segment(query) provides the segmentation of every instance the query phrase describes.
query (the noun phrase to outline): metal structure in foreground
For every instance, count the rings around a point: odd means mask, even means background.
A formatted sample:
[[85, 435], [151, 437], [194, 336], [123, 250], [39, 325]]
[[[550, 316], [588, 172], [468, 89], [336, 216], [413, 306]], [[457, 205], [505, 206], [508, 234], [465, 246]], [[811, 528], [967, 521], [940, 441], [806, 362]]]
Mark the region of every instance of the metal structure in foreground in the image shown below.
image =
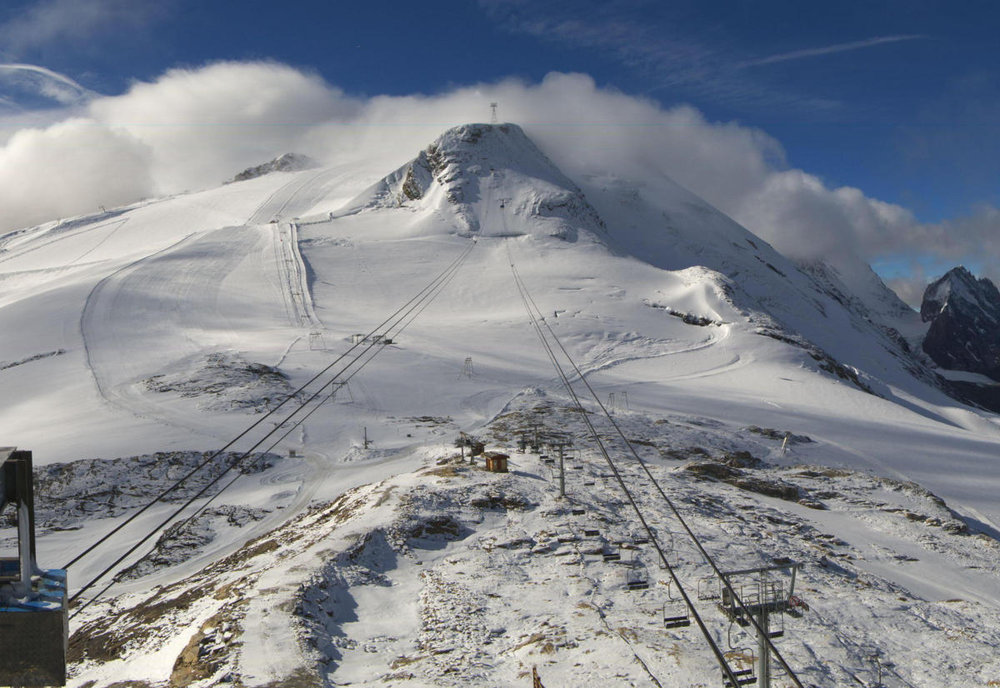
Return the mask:
[[46, 686], [64, 686], [66, 679], [66, 657], [68, 645], [67, 582], [65, 569], [42, 570], [38, 568], [35, 557], [34, 514], [34, 500], [31, 452], [8, 447], [0, 449], [0, 514], [6, 515], [12, 511], [17, 535], [17, 557], [0, 557], [0, 685], [25, 687]]
[[[784, 624], [782, 615], [786, 613], [797, 615], [804, 606], [794, 594], [796, 574], [801, 565], [789, 560], [783, 560], [773, 565], [733, 571], [722, 572], [720, 607], [730, 620], [742, 627], [750, 626], [750, 616], [755, 618], [757, 630], [756, 677], [748, 670], [737, 671], [740, 684], [757, 682], [758, 688], [771, 688], [771, 666], [768, 640], [784, 636]], [[771, 621], [773, 615], [778, 615], [780, 625], [772, 629]]]

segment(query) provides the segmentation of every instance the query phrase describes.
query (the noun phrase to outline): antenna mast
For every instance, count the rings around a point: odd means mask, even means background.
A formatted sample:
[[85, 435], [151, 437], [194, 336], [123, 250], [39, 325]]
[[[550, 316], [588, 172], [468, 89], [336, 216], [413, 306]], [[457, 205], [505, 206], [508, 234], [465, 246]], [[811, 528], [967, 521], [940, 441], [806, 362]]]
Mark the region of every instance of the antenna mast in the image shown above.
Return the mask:
[[490, 102], [491, 112], [491, 124], [495, 124], [498, 122], [497, 117], [497, 110], [498, 102]]

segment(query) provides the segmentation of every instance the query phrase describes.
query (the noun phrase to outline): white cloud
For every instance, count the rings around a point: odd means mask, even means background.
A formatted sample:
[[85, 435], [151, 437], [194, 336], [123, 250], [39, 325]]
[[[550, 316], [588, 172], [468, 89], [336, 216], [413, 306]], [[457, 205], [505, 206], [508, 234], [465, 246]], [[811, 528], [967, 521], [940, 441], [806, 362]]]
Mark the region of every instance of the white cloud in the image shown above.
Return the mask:
[[740, 67], [749, 67], [760, 66], [808, 58], [853, 51], [877, 46], [885, 44], [922, 39], [927, 38], [921, 35], [896, 35], [892, 36], [885, 36], [815, 48], [797, 50], [748, 61], [741, 64]]
[[905, 276], [895, 277], [887, 281], [887, 285], [907, 304], [919, 309], [923, 299], [923, 294], [931, 280], [921, 264], [914, 264], [909, 267], [909, 273]]
[[[95, 94], [67, 76], [38, 65], [15, 63], [0, 63], [0, 85], [6, 90], [18, 90], [27, 91], [55, 101], [63, 105], [77, 104], [85, 101]], [[6, 98], [12, 106], [16, 106], [16, 101]]]
[[44, 129], [28, 129], [15, 133], [0, 150], [0, 207], [4, 208], [3, 224], [7, 229], [95, 210], [101, 205], [111, 207], [133, 201], [150, 194], [153, 188], [149, 176], [149, 155], [145, 145], [124, 133], [115, 132], [86, 120], [69, 120]]
[[127, 132], [147, 145], [152, 151], [151, 175], [158, 188], [164, 191], [176, 191], [218, 183], [241, 169], [297, 147], [313, 128], [325, 122], [349, 118], [357, 106], [355, 102], [317, 77], [280, 64], [224, 62], [197, 69], [172, 69], [153, 83], [138, 82], [124, 95], [93, 100], [89, 108], [94, 120], [113, 130]]
[[[449, 126], [489, 118], [489, 102], [500, 102], [500, 119], [518, 122], [570, 177], [609, 172], [642, 179], [651, 186], [665, 174], [701, 196], [792, 257], [803, 259], [857, 255], [869, 261], [879, 257], [928, 253], [956, 261], [975, 255], [996, 265], [1000, 247], [995, 240], [1000, 211], [986, 207], [973, 217], [932, 225], [920, 225], [905, 208], [869, 198], [856, 188], [828, 188], [819, 177], [787, 167], [781, 145], [762, 131], [731, 123], [712, 123], [689, 105], [666, 109], [651, 100], [596, 86], [592, 78], [578, 74], [552, 74], [534, 85], [515, 80], [459, 88], [442, 94], [353, 98], [314, 75], [274, 63], [220, 63], [197, 69], [171, 70], [152, 83], [137, 82], [125, 95], [93, 99], [84, 118], [19, 132], [0, 145], [0, 224], [6, 229], [158, 193], [217, 185], [243, 168], [292, 150], [328, 160], [362, 160], [375, 172], [387, 172], [412, 157]], [[115, 170], [112, 180], [99, 170]]]
[[34, 48], [43, 47], [55, 41], [81, 42], [103, 31], [133, 29], [146, 23], [162, 11], [166, 3], [141, 0], [41, 0], [30, 5], [0, 25], [0, 53], [10, 56], [16, 56]]

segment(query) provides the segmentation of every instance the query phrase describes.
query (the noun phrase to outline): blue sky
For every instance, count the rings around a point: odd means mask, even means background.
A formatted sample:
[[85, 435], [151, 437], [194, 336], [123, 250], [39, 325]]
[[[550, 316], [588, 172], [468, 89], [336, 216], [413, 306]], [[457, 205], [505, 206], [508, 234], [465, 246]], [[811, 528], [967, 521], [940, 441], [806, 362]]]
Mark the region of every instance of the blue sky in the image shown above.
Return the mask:
[[[857, 187], [868, 197], [906, 208], [917, 223], [963, 226], [982, 221], [984, 210], [1000, 206], [1000, 40], [1000, 6], [990, 2], [866, 2], [808, 3], [770, 0], [698, 1], [485, 0], [464, 2], [299, 3], [108, 0], [24, 0], [4, 3], [0, 13], [0, 64], [37, 67], [69, 80], [62, 84], [45, 72], [0, 67], [0, 114], [8, 134], [17, 127], [57, 118], [95, 97], [123, 94], [136, 82], [154, 82], [170, 68], [197, 68], [216, 61], [274, 61], [314, 75], [352, 97], [431, 95], [511, 77], [536, 85], [550, 72], [588, 74], [598, 87], [653, 101], [665, 109], [689, 103], [711, 123], [730, 123], [762, 132], [779, 144], [784, 156], [775, 165], [816, 175], [828, 188]], [[933, 255], [912, 261], [884, 252], [870, 256], [890, 278], [917, 266], [935, 271]], [[980, 264], [980, 271], [994, 273], [993, 264]]]

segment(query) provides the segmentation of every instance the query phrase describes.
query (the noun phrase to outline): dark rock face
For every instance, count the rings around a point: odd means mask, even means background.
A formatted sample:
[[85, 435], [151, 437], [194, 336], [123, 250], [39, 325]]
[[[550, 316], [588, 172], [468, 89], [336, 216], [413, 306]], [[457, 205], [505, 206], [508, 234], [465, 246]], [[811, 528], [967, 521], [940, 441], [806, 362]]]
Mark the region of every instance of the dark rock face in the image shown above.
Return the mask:
[[923, 344], [924, 351], [939, 365], [945, 368], [980, 373], [1000, 382], [1000, 290], [987, 278], [977, 279], [963, 267], [956, 267], [929, 286], [925, 292], [921, 308], [922, 320], [932, 323]]

